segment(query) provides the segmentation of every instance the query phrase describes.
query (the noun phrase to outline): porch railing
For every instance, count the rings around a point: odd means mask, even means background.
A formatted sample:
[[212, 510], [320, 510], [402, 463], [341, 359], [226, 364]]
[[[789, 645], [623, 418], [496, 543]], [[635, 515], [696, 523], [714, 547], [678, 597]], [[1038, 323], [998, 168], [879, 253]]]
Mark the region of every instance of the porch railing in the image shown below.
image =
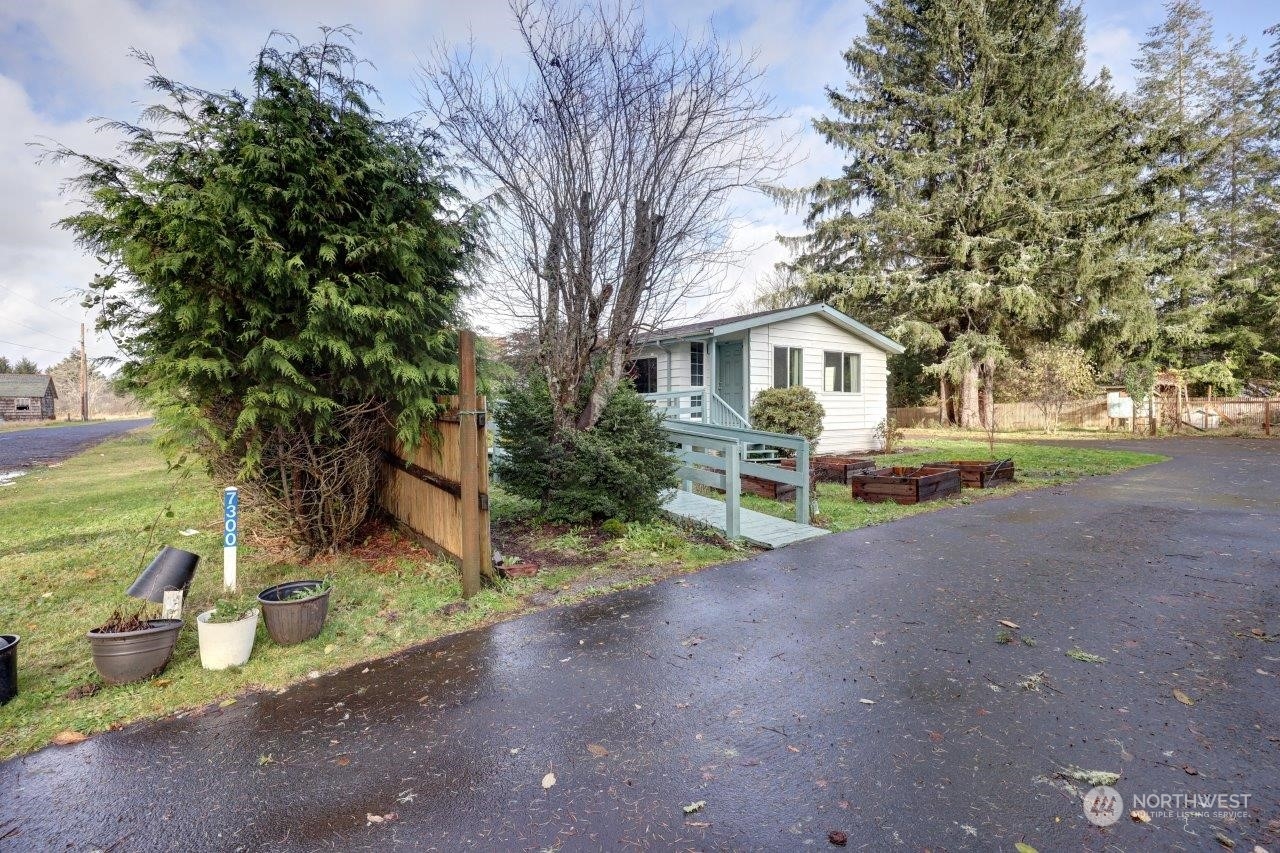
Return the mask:
[[[679, 474], [684, 490], [690, 490], [693, 481], [725, 489], [727, 503], [737, 508], [741, 485], [740, 476], [745, 475], [795, 486], [796, 521], [800, 524], [810, 524], [809, 443], [803, 437], [732, 427], [669, 419], [663, 422], [663, 429], [675, 447], [681, 463]], [[793, 453], [796, 461], [795, 470], [744, 459], [746, 447], [759, 445]], [[724, 453], [738, 455], [738, 459], [733, 461], [723, 458]], [[707, 482], [707, 476], [719, 478], [715, 483]]]
[[664, 418], [685, 421], [698, 421], [715, 425], [750, 429], [750, 422], [711, 390], [704, 388], [686, 388], [663, 392], [650, 393], [641, 395], [662, 412]]

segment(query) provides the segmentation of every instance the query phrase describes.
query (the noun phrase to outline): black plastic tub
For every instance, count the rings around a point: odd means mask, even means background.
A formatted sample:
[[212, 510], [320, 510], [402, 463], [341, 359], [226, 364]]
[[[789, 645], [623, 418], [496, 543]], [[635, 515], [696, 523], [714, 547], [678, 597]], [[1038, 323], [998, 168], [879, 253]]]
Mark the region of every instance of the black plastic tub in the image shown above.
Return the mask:
[[182, 590], [185, 598], [190, 586], [200, 559], [196, 554], [165, 545], [152, 562], [140, 575], [125, 593], [130, 596], [143, 599], [159, 604], [163, 604], [165, 591]]
[[312, 597], [299, 600], [284, 600], [299, 592], [317, 589], [323, 585], [323, 580], [303, 580], [284, 583], [264, 589], [258, 596], [267, 630], [273, 641], [280, 645], [294, 645], [314, 638], [322, 631], [327, 615], [331, 587]]
[[18, 695], [17, 652], [20, 639], [19, 635], [0, 635], [0, 705], [4, 705]]
[[164, 670], [172, 657], [182, 623], [181, 619], [158, 619], [146, 621], [147, 627], [137, 631], [114, 633], [103, 633], [95, 629], [86, 634], [92, 649], [95, 667], [103, 681], [110, 685], [129, 683], [153, 676]]

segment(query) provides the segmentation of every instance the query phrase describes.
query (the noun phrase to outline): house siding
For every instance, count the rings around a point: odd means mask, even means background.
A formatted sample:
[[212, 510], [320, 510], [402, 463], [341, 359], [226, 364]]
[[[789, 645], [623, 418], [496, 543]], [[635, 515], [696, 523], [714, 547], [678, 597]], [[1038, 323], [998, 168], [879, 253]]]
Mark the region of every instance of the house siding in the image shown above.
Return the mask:
[[[857, 452], [876, 448], [875, 429], [887, 415], [887, 354], [883, 351], [819, 316], [807, 316], [756, 327], [751, 330], [750, 375], [750, 393], [752, 400], [760, 390], [773, 385], [773, 349], [777, 346], [802, 348], [804, 385], [812, 390], [825, 409], [824, 430], [819, 440], [819, 452]], [[861, 357], [861, 391], [857, 393], [827, 392], [823, 390], [824, 355], [826, 351], [858, 353]]]
[[[859, 452], [879, 448], [874, 431], [887, 414], [888, 373], [886, 352], [819, 315], [809, 315], [756, 326], [747, 331], [721, 337], [721, 341], [738, 339], [744, 341], [748, 409], [758, 392], [773, 385], [773, 348], [778, 345], [803, 349], [804, 384], [813, 391], [825, 410], [824, 429], [818, 445], [819, 452]], [[664, 348], [654, 344], [645, 345], [636, 354], [636, 358], [657, 357], [659, 391], [690, 387], [689, 340], [672, 342]], [[827, 351], [856, 353], [861, 356], [861, 391], [854, 393], [828, 392], [823, 390], [824, 355]], [[712, 379], [711, 368], [706, 365], [704, 378], [709, 383]], [[708, 346], [706, 359], [710, 361], [712, 348]]]

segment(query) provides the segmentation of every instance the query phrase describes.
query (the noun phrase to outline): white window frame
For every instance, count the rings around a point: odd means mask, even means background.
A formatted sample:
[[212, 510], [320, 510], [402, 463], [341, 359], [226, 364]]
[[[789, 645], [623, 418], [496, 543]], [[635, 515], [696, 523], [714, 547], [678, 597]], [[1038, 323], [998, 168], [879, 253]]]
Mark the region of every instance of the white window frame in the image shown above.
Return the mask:
[[[825, 393], [861, 394], [861, 353], [842, 351], [823, 351], [823, 389]], [[835, 361], [834, 369], [829, 363], [833, 357]]]
[[[804, 351], [802, 347], [778, 346], [773, 346], [773, 387], [782, 388], [804, 385], [803, 355]], [[786, 351], [786, 373], [785, 384], [779, 384], [779, 351]]]

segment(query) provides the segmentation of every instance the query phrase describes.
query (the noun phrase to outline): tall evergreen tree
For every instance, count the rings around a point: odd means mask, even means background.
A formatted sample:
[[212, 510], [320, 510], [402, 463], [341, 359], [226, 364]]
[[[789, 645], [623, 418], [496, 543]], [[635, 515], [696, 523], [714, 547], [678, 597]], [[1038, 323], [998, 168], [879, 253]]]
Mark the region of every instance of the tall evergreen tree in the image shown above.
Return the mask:
[[[1220, 232], [1231, 230], [1231, 217], [1225, 213], [1219, 168], [1241, 149], [1227, 144], [1228, 127], [1246, 112], [1241, 78], [1248, 75], [1241, 52], [1231, 73], [1223, 74], [1224, 56], [1215, 46], [1211, 19], [1198, 0], [1169, 0], [1162, 23], [1150, 29], [1134, 65], [1139, 75], [1134, 101], [1147, 135], [1164, 140], [1151, 165], [1164, 173], [1163, 212], [1156, 224], [1150, 245], [1157, 260], [1149, 287], [1159, 315], [1160, 336], [1149, 355], [1159, 363], [1176, 367], [1193, 366], [1213, 358], [1212, 322], [1221, 269], [1219, 246]], [[1228, 198], [1239, 185], [1226, 190]]]
[[879, 0], [867, 16], [867, 32], [844, 54], [852, 79], [844, 89], [827, 89], [832, 113], [814, 124], [827, 141], [850, 154], [841, 175], [819, 181], [805, 193], [810, 231], [799, 243], [798, 267], [806, 271], [814, 294], [885, 326], [913, 349], [931, 358], [946, 393], [948, 380], [959, 381], [961, 425], [974, 426], [979, 420], [979, 390], [1001, 356], [1037, 340], [1096, 341], [1151, 336], [1153, 324], [1143, 290], [1148, 269], [1133, 234], [1149, 217], [1150, 203], [1131, 136], [1132, 120], [1104, 77], [1090, 82], [1084, 76], [1083, 16], [1077, 5], [1039, 0], [936, 2], [932, 0]]

